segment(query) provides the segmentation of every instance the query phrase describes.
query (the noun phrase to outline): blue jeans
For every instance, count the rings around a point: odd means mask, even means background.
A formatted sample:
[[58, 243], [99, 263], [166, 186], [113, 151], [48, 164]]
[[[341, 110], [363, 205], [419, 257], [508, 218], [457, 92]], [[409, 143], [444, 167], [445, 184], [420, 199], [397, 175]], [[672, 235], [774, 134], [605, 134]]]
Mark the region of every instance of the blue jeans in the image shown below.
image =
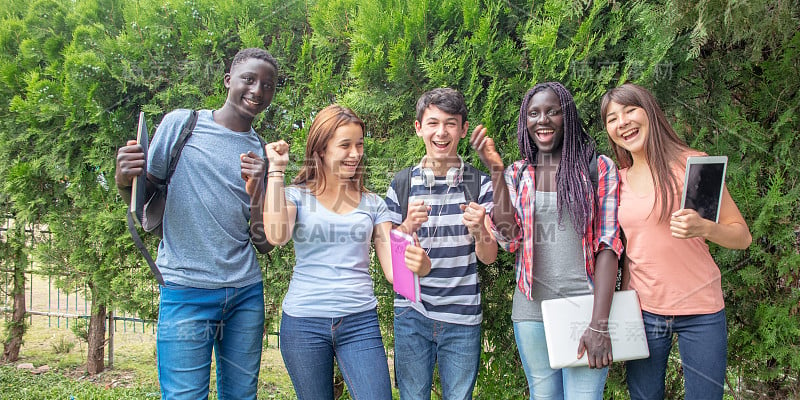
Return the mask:
[[671, 349], [673, 333], [677, 333], [679, 349], [683, 370], [686, 400], [702, 399], [722, 399], [724, 390], [727, 355], [727, 333], [725, 309], [714, 314], [679, 316], [664, 316], [642, 311], [650, 355], [648, 359], [626, 361], [626, 369], [628, 386], [632, 399], [663, 399], [665, 390], [665, 377], [668, 357]]
[[240, 288], [202, 289], [167, 283], [161, 289], [157, 339], [158, 375], [163, 399], [208, 399], [212, 347], [216, 356], [217, 391], [219, 399], [255, 399], [261, 358], [265, 311], [264, 307], [263, 286], [261, 282]]
[[[543, 323], [539, 321], [523, 321], [513, 323], [516, 342], [528, 383], [531, 399], [595, 399], [602, 400], [608, 372], [608, 368], [592, 369], [588, 367], [576, 367], [557, 369], [550, 368]], [[577, 346], [574, 352], [577, 356]]]
[[410, 307], [396, 307], [394, 321], [395, 343], [395, 372], [401, 400], [431, 399], [431, 395], [434, 366], [438, 361], [439, 373], [442, 389], [443, 400], [472, 399], [472, 393], [476, 382], [481, 352], [481, 325], [463, 325], [431, 320]]
[[337, 318], [322, 318], [292, 317], [283, 312], [280, 329], [281, 353], [296, 393], [298, 400], [332, 400], [334, 395], [333, 390], [333, 364], [335, 358], [345, 381], [351, 398], [355, 400], [383, 400], [392, 398], [390, 378], [387, 359], [381, 336], [376, 309]]

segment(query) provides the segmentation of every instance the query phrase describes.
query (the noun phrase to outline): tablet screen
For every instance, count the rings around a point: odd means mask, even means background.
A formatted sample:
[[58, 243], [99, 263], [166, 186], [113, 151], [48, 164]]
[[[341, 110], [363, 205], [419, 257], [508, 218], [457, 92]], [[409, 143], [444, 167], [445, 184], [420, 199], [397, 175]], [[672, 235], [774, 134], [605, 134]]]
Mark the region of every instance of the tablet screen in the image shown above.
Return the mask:
[[726, 167], [727, 157], [688, 157], [683, 197], [682, 208], [693, 209], [697, 211], [703, 218], [717, 222], [721, 200]]

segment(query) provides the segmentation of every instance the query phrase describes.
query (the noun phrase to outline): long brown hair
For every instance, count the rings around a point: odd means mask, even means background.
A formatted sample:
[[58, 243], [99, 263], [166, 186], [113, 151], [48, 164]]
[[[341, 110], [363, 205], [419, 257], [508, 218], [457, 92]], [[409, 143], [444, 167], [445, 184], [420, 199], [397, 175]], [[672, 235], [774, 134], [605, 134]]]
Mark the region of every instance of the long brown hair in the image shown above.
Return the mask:
[[[303, 165], [293, 181], [294, 185], [305, 185], [313, 194], [317, 195], [323, 192], [326, 186], [326, 177], [322, 170], [322, 160], [319, 154], [324, 152], [329, 142], [339, 127], [350, 124], [355, 124], [361, 127], [362, 135], [365, 131], [365, 124], [351, 109], [337, 104], [332, 104], [320, 111], [315, 118], [309, 130], [304, 157]], [[362, 155], [360, 162], [355, 174], [351, 179], [351, 184], [362, 192], [366, 192], [363, 174], [366, 156]]]
[[[691, 149], [674, 131], [655, 98], [646, 88], [630, 83], [626, 83], [605, 93], [601, 102], [601, 117], [605, 123], [606, 113], [611, 102], [626, 106], [632, 106], [642, 108], [645, 112], [649, 121], [649, 133], [645, 141], [645, 156], [654, 181], [656, 196], [656, 208], [660, 208], [659, 222], [663, 222], [669, 219], [674, 203], [674, 199], [679, 187], [678, 179], [673, 172], [673, 167], [682, 167], [682, 155]], [[633, 161], [631, 153], [615, 143], [609, 136], [610, 145], [615, 155], [620, 169], [632, 167]]]

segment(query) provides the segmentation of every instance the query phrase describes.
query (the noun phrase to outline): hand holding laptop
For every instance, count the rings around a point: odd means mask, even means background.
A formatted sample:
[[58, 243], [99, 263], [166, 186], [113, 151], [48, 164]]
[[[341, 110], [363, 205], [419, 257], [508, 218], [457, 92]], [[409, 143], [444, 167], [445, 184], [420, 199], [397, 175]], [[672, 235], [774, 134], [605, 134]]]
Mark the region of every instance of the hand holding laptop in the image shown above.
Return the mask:
[[[575, 352], [591, 319], [593, 303], [593, 294], [545, 300], [541, 302], [544, 329], [550, 367], [554, 369], [590, 365], [586, 353], [578, 359]], [[612, 349], [612, 361], [622, 361], [649, 357], [649, 353], [638, 296], [634, 290], [614, 292], [608, 326]]]
[[133, 183], [133, 178], [147, 172], [145, 172], [146, 162], [146, 154], [138, 139], [142, 132], [146, 132], [146, 127], [143, 116], [140, 114], [140, 120], [139, 127], [137, 131], [137, 139], [132, 139], [127, 141], [125, 146], [118, 149], [116, 159], [115, 181], [118, 188], [125, 189], [130, 189]]
[[602, 329], [592, 328], [591, 324], [587, 327], [580, 339], [577, 356], [578, 360], [586, 355], [590, 368], [602, 368], [609, 365], [613, 362], [612, 347], [611, 339], [607, 325]]

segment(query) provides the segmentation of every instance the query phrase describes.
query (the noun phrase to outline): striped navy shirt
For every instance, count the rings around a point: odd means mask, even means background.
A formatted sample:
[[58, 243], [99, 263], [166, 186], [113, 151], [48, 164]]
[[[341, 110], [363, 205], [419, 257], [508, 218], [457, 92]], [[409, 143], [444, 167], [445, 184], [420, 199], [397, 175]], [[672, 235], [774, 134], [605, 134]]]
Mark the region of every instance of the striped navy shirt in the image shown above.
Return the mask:
[[[463, 213], [460, 208], [460, 204], [466, 204], [463, 183], [455, 187], [448, 187], [444, 177], [437, 177], [433, 188], [427, 188], [422, 184], [419, 165], [412, 169], [408, 203], [419, 199], [431, 207], [427, 221], [417, 232], [421, 246], [429, 255], [432, 265], [429, 275], [420, 278], [421, 301], [414, 303], [397, 294], [394, 303], [395, 307], [412, 307], [421, 314], [434, 320], [465, 325], [473, 325], [480, 324], [482, 320], [480, 289], [474, 239], [469, 233], [467, 228], [462, 222]], [[396, 180], [392, 180], [385, 199], [392, 222], [397, 225], [402, 223], [402, 215], [395, 188]], [[477, 203], [486, 208], [487, 217], [493, 206], [493, 194], [491, 181], [488, 175], [480, 173], [481, 188]]]

